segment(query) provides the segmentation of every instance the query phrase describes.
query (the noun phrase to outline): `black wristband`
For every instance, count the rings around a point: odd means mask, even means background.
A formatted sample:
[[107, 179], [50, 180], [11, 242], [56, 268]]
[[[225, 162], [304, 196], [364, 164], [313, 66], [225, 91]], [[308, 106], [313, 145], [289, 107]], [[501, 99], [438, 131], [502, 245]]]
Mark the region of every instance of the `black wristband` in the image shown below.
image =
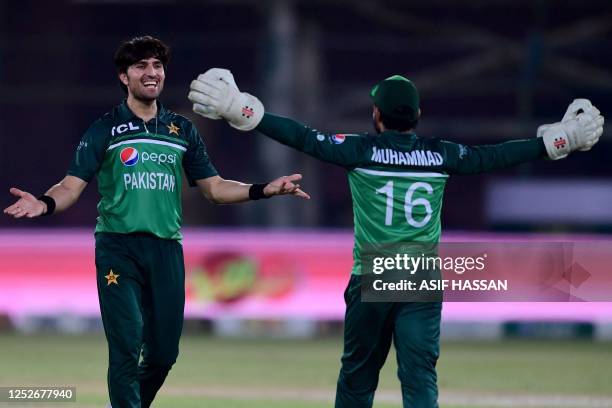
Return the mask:
[[264, 194], [264, 189], [267, 185], [267, 183], [262, 183], [264, 184], [252, 184], [250, 188], [249, 189], [249, 196], [250, 200], [267, 199], [271, 197]]
[[37, 198], [37, 199], [42, 202], [46, 204], [47, 208], [46, 212], [41, 215], [43, 216], [48, 216], [52, 214], [55, 210], [56, 206], [56, 204], [55, 200], [51, 197], [47, 195], [43, 195]]

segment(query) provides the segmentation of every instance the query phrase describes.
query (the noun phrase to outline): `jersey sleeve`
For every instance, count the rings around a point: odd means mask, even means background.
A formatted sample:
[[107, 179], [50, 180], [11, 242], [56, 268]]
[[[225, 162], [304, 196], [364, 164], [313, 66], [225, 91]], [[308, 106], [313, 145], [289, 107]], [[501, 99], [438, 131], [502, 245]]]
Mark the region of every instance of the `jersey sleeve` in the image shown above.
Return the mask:
[[438, 141], [438, 148], [443, 157], [444, 170], [452, 174], [472, 174], [488, 172], [539, 159], [545, 156], [546, 152], [543, 142], [541, 138], [534, 138], [532, 139], [520, 139], [492, 145], [482, 145], [470, 146], [451, 142], [443, 140]]
[[69, 175], [77, 177], [87, 182], [91, 181], [98, 171], [102, 163], [110, 138], [110, 131], [105, 131], [104, 126], [101, 126], [100, 122], [94, 122], [84, 134], [78, 145], [67, 173]]
[[261, 133], [279, 142], [323, 161], [349, 168], [357, 167], [368, 160], [367, 152], [371, 144], [366, 136], [357, 134], [331, 134], [323, 133], [288, 118], [266, 113], [256, 129]]
[[189, 142], [183, 161], [183, 167], [189, 183], [192, 187], [196, 185], [196, 180], [203, 179], [218, 175], [216, 168], [213, 165], [209, 157], [205, 144], [196, 128], [190, 123], [190, 130], [188, 134], [188, 142]]

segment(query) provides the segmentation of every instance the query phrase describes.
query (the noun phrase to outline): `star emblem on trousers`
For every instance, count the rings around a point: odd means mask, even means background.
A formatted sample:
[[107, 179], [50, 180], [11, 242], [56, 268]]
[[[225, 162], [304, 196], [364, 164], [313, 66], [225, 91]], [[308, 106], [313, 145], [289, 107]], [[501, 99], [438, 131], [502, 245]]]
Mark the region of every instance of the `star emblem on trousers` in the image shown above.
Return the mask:
[[107, 286], [113, 284], [119, 285], [118, 284], [118, 280], [117, 280], [120, 275], [119, 274], [115, 274], [111, 268], [108, 275], [104, 275], [107, 280]]

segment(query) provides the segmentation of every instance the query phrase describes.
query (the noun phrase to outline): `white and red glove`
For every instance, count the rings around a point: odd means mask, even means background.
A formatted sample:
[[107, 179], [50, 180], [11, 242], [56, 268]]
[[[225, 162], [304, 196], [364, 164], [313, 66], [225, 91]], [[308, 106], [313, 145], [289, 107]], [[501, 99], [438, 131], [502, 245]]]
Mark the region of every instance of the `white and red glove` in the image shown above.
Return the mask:
[[[223, 81], [237, 88], [233, 75], [230, 71], [226, 69], [216, 68], [212, 68], [205, 73], [199, 75], [197, 79], [192, 82], [192, 88], [193, 86], [193, 82], [200, 81], [210, 80], [214, 81], [216, 80]], [[210, 119], [217, 120], [221, 119], [221, 116], [217, 113], [215, 109], [209, 106], [197, 103], [194, 102], [193, 110], [200, 115]]]
[[193, 111], [203, 116], [212, 119], [224, 118], [234, 128], [244, 131], [252, 130], [258, 125], [264, 115], [264, 106], [257, 98], [247, 93], [241, 93], [238, 88], [230, 71], [218, 68], [213, 68], [200, 75], [191, 83], [188, 98], [193, 104]]
[[[603, 132], [604, 119], [599, 110], [587, 99], [575, 99], [568, 107], [566, 112], [561, 122], [539, 126], [537, 132], [537, 137], [542, 137], [546, 134], [545, 143], [549, 157], [554, 160], [564, 158], [571, 152], [576, 150], [583, 151], [587, 151], [591, 149], [593, 145], [597, 143]], [[568, 143], [562, 143], [567, 139]]]
[[541, 133], [549, 159], [556, 160], [564, 158], [570, 153], [577, 150], [585, 151], [590, 149], [599, 139], [603, 132], [604, 118], [600, 115], [594, 117], [587, 113], [579, 113], [577, 118], [549, 125]]

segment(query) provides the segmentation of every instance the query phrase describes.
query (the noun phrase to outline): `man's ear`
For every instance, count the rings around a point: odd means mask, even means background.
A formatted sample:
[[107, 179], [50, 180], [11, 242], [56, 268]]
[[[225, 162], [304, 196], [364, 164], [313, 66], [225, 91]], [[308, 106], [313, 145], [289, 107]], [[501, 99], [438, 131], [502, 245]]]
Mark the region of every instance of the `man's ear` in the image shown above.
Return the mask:
[[128, 82], [128, 78], [127, 73], [123, 72], [119, 74], [119, 78], [121, 82], [122, 83], [127, 86]]
[[380, 111], [377, 106], [373, 105], [373, 112], [372, 116], [375, 121], [380, 121]]

